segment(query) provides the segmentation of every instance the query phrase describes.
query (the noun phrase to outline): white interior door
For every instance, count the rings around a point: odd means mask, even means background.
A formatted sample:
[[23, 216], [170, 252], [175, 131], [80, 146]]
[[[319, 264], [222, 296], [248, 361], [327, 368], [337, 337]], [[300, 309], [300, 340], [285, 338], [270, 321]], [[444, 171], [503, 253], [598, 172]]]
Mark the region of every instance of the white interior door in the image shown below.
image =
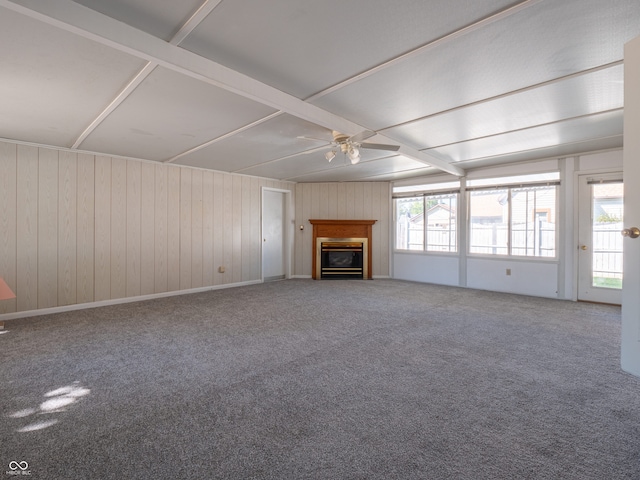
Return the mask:
[[622, 173], [595, 176], [581, 176], [579, 182], [579, 204], [578, 277], [578, 300], [621, 305], [622, 278], [623, 274], [623, 240], [620, 234], [623, 227], [623, 190]]
[[287, 263], [286, 260], [286, 207], [286, 192], [279, 191], [275, 190], [263, 189], [262, 201], [262, 254], [263, 280], [266, 281], [282, 279], [286, 278]]
[[[625, 207], [625, 227], [630, 230], [634, 227], [640, 229], [640, 161], [640, 109], [640, 40], [640, 36], [625, 45], [624, 72], [624, 144], [623, 167], [625, 187], [624, 203]], [[625, 256], [624, 261], [625, 276], [622, 294], [622, 310], [621, 365], [624, 370], [640, 377], [640, 238], [629, 236], [624, 239]]]

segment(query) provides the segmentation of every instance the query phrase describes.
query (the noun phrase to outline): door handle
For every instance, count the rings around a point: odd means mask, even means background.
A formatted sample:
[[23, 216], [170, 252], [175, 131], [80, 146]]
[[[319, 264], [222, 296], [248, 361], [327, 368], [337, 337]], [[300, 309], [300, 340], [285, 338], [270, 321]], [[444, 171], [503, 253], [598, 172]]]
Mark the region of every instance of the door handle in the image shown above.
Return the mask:
[[621, 231], [621, 235], [625, 237], [634, 238], [638, 238], [640, 235], [640, 229], [637, 227], [629, 227], [631, 228], [626, 228]]
[[581, 245], [581, 250], [586, 251], [588, 249], [587, 245]]

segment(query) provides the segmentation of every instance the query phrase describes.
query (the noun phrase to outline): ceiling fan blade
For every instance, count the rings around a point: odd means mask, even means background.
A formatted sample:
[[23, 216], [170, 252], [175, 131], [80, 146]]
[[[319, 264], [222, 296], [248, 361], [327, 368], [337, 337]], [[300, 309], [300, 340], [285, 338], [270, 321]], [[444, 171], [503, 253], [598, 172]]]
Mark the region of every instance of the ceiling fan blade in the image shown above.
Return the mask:
[[394, 145], [383, 144], [365, 143], [361, 143], [359, 148], [372, 149], [382, 150], [393, 151], [398, 151], [401, 147]]
[[364, 140], [373, 136], [376, 135], [376, 132], [368, 130], [364, 130], [364, 131], [357, 134], [349, 138], [349, 141], [353, 142], [360, 143]]

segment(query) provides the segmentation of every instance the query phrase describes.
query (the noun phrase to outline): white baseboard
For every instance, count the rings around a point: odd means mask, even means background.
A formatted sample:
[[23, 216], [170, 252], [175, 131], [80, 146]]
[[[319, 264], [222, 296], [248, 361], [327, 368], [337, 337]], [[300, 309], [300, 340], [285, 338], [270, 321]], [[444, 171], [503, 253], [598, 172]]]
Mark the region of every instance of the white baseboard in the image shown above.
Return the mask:
[[[310, 275], [294, 275], [289, 278], [296, 279], [310, 279], [313, 277]], [[386, 275], [373, 275], [372, 279], [390, 279], [393, 277]]]
[[260, 280], [250, 281], [204, 287], [175, 291], [153, 294], [122, 298], [85, 303], [54, 307], [25, 311], [4, 314], [0, 314], [0, 321], [10, 320], [29, 317], [59, 313], [119, 304], [130, 303], [173, 296], [190, 294], [222, 289], [245, 286], [262, 283], [261, 279]]

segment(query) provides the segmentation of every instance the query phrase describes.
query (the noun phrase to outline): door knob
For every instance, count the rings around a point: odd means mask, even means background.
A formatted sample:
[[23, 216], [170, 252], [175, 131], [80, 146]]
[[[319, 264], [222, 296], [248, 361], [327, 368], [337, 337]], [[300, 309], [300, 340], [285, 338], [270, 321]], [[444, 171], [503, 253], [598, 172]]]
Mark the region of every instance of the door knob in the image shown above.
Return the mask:
[[581, 250], [585, 251], [589, 248], [585, 245], [583, 245], [579, 248], [581, 248]]
[[622, 236], [632, 238], [638, 238], [640, 235], [640, 229], [637, 227], [632, 227], [630, 228], [626, 228], [621, 231]]

